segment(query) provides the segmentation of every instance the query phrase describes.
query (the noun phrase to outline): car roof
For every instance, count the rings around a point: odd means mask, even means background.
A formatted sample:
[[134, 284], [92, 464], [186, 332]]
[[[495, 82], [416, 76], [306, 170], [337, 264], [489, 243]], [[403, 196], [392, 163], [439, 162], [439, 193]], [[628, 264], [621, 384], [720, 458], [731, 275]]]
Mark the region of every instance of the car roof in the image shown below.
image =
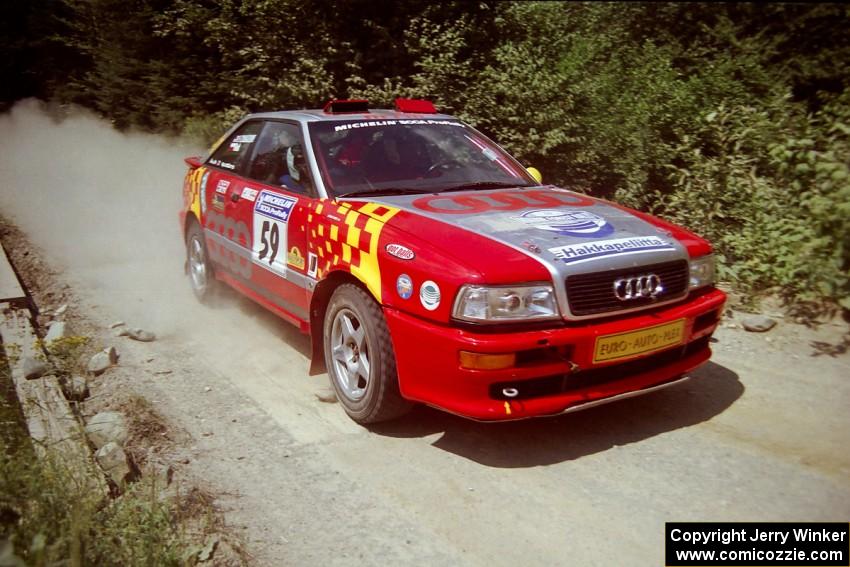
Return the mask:
[[442, 114], [425, 114], [405, 112], [400, 112], [396, 110], [382, 109], [371, 109], [367, 112], [347, 113], [330, 113], [320, 109], [307, 109], [305, 110], [295, 110], [257, 113], [248, 115], [244, 120], [255, 119], [280, 119], [293, 120], [306, 123], [310, 122], [329, 121], [400, 120], [458, 120], [454, 116]]

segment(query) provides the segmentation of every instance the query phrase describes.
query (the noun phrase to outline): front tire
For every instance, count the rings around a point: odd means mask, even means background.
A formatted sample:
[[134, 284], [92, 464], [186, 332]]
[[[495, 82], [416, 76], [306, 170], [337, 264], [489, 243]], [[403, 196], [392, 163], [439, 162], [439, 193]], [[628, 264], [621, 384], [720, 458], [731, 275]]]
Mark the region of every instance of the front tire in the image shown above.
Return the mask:
[[337, 288], [332, 296], [325, 314], [323, 330], [325, 359], [331, 384], [346, 413], [355, 421], [361, 424], [375, 423], [400, 417], [411, 409], [412, 404], [401, 397], [399, 390], [395, 359], [388, 329], [380, 306], [362, 289], [352, 284], [343, 284]]
[[203, 303], [209, 302], [214, 292], [216, 282], [203, 233], [197, 222], [193, 222], [186, 233], [187, 265], [191, 288], [196, 298]]

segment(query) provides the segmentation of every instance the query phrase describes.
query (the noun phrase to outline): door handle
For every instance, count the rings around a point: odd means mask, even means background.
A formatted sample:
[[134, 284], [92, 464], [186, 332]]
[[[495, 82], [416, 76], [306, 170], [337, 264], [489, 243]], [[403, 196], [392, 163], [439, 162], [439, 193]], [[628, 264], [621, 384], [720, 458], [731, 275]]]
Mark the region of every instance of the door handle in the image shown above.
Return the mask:
[[230, 200], [234, 203], [238, 202], [240, 199], [240, 194], [235, 192], [230, 194]]

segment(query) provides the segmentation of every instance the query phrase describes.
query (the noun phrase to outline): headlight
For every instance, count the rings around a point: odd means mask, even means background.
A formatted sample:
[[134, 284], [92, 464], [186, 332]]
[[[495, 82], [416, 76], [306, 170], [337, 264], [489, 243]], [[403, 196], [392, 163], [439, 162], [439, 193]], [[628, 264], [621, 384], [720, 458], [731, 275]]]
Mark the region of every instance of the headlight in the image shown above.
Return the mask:
[[690, 265], [689, 289], [694, 289], [714, 284], [715, 278], [715, 263], [714, 256], [709, 254], [705, 256], [691, 260]]
[[473, 322], [502, 322], [535, 321], [560, 318], [552, 285], [492, 286], [465, 285], [461, 289], [454, 304], [453, 315], [456, 319]]

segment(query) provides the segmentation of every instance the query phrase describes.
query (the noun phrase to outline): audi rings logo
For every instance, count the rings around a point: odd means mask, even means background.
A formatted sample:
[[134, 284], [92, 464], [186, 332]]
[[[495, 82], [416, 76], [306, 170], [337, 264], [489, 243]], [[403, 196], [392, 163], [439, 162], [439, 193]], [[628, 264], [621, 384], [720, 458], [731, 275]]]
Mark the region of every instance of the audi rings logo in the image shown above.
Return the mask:
[[638, 276], [618, 279], [614, 281], [613, 286], [614, 293], [618, 300], [623, 301], [644, 298], [654, 298], [662, 292], [663, 288], [660, 277], [654, 274], [646, 274]]

